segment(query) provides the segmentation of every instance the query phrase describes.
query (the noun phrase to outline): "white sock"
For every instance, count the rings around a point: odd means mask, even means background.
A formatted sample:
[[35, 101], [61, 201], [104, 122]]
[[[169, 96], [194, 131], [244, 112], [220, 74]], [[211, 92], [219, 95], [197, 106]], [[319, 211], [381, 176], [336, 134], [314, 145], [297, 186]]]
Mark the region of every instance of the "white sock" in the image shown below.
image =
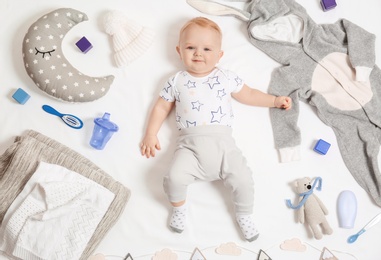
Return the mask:
[[184, 205], [177, 207], [173, 207], [173, 209], [169, 224], [170, 228], [174, 231], [178, 233], [180, 233], [185, 229], [186, 215], [187, 210], [187, 206], [184, 204]]
[[259, 235], [259, 231], [256, 229], [252, 215], [241, 215], [237, 214], [236, 217], [236, 219], [238, 223], [243, 235], [244, 235], [245, 239], [251, 242], [257, 239]]

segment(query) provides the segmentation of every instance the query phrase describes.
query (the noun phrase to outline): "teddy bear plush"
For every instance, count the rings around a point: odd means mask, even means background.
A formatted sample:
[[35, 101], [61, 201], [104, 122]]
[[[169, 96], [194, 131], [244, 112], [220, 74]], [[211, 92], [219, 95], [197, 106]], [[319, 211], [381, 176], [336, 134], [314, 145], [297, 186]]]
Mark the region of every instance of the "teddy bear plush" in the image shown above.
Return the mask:
[[319, 177], [315, 178], [313, 184], [311, 184], [312, 180], [307, 177], [297, 179], [294, 183], [295, 190], [300, 196], [299, 202], [297, 206], [293, 206], [289, 200], [287, 202], [288, 206], [296, 210], [297, 218], [298, 222], [302, 223], [302, 224], [306, 223], [310, 228], [312, 232], [314, 237], [319, 240], [323, 237], [323, 233], [329, 235], [333, 233], [333, 231], [326, 219], [325, 215], [328, 215], [328, 210], [322, 202], [313, 192], [316, 185], [318, 185], [317, 190], [321, 190], [321, 178]]

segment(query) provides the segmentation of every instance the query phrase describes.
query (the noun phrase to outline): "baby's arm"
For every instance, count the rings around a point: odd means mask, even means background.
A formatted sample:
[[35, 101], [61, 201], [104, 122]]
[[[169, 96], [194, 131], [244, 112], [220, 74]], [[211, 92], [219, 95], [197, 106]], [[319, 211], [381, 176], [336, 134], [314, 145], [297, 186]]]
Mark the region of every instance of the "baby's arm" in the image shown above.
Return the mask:
[[161, 149], [159, 141], [157, 137], [157, 134], [163, 122], [166, 118], [174, 106], [174, 102], [169, 102], [160, 97], [159, 97], [152, 110], [149, 118], [146, 130], [145, 135], [141, 143], [140, 150], [141, 148], [141, 154], [146, 156], [147, 158], [154, 157], [156, 149], [159, 150]]
[[247, 105], [265, 107], [275, 107], [284, 109], [289, 110], [292, 106], [292, 100], [290, 97], [282, 96], [276, 96], [268, 94], [256, 89], [251, 88], [246, 85], [244, 85], [241, 90], [237, 93], [232, 93], [232, 96], [239, 102]]

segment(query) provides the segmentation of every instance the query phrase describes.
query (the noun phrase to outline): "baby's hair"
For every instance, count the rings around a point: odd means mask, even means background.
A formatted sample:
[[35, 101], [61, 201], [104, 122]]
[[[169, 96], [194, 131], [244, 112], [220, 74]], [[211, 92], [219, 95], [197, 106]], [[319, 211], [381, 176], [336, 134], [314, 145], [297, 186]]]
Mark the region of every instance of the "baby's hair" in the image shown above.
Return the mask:
[[180, 31], [180, 37], [184, 30], [185, 30], [191, 25], [197, 25], [206, 28], [210, 28], [214, 30], [222, 37], [222, 33], [220, 27], [213, 21], [207, 18], [203, 17], [197, 17], [190, 20], [184, 24]]

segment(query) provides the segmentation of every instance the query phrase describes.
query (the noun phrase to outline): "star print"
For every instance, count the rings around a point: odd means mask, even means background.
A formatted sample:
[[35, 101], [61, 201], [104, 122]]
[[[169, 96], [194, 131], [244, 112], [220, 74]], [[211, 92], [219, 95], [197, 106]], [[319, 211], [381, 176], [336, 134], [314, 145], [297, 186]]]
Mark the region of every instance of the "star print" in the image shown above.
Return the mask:
[[165, 92], [168, 93], [169, 93], [170, 88], [172, 88], [172, 85], [168, 82], [166, 83], [169, 84], [165, 87], [164, 88]]
[[62, 64], [63, 67], [67, 67], [67, 64], [65, 63]]
[[194, 126], [196, 126], [196, 121], [192, 122], [191, 122], [187, 120], [186, 123], [187, 123], [187, 127]]
[[226, 89], [221, 89], [223, 90], [218, 90], [218, 92], [217, 96], [221, 101], [222, 99], [225, 95], [226, 95], [225, 90]]
[[56, 78], [58, 80], [62, 79], [61, 75], [57, 75]]
[[47, 23], [45, 26], [46, 29], [49, 29], [50, 27], [49, 23], [48, 25]]
[[192, 106], [192, 109], [198, 109], [196, 110], [200, 111], [200, 108], [203, 104], [198, 101], [194, 102], [191, 102]]
[[80, 86], [79, 85], [76, 81], [73, 85], [76, 87]]
[[48, 37], [50, 40], [54, 39], [54, 36], [53, 35], [49, 35]]
[[38, 26], [34, 26], [33, 30], [34, 28], [34, 30], [38, 30]]
[[72, 96], [68, 96], [68, 99], [71, 100], [74, 98]]
[[85, 96], [83, 95], [85, 94], [81, 93], [79, 95], [81, 98]]
[[61, 22], [60, 24], [59, 22], [56, 26], [58, 27], [56, 28], [61, 28], [62, 26]]
[[222, 113], [222, 109], [221, 106], [220, 106], [217, 111], [211, 111], [212, 115], [211, 123], [215, 123], [216, 122], [220, 123], [222, 119], [226, 114], [224, 113]]
[[41, 68], [39, 71], [39, 74], [43, 74], [43, 70]]
[[101, 91], [104, 92], [105, 90], [105, 88], [101, 88]]
[[49, 61], [47, 60], [50, 60], [50, 56], [46, 56], [45, 59], [45, 60]]
[[95, 95], [95, 91], [92, 90], [90, 93], [91, 95]]
[[68, 74], [69, 77], [73, 76], [73, 74], [74, 73], [70, 72]]
[[33, 63], [36, 64], [39, 62], [37, 60], [33, 60]]
[[29, 37], [28, 40], [27, 38], [25, 42], [28, 43], [29, 43], [30, 39], [29, 41]]
[[38, 36], [37, 35], [36, 40], [40, 41], [38, 40], [41, 40], [41, 38], [42, 37]]
[[52, 93], [56, 93], [56, 89], [52, 89], [51, 91]]
[[175, 94], [175, 98], [177, 102], [180, 102], [180, 92], [176, 91]]
[[176, 116], [176, 122], [180, 122], [181, 118], [181, 116], [177, 115]]
[[63, 84], [62, 89], [66, 90], [68, 88], [66, 87], [68, 86], [64, 85]]
[[211, 90], [212, 89], [213, 89], [215, 85], [219, 85], [221, 83], [218, 81], [218, 77], [216, 76], [214, 77], [209, 77], [207, 81], [205, 82], [204, 83], [204, 84], [208, 84]]
[[98, 83], [100, 81], [98, 79], [94, 79], [94, 81]]
[[87, 80], [85, 80], [85, 84], [87, 84], [88, 86], [89, 82], [88, 80]]
[[65, 14], [67, 15], [66, 16], [70, 17], [71, 15], [71, 13], [69, 12]]
[[51, 68], [51, 70], [55, 70], [57, 68], [53, 65], [49, 68]]
[[242, 79], [238, 77], [236, 77], [235, 80], [237, 84], [237, 85], [241, 85], [242, 83]]
[[185, 85], [188, 89], [191, 88], [196, 88], [195, 82], [193, 82], [189, 80], [188, 81]]
[[50, 82], [49, 78], [48, 80], [47, 78], [45, 81], [46, 84], [49, 84]]
[[55, 12], [57, 13], [54, 13], [55, 18], [56, 17], [59, 16], [59, 13]]

